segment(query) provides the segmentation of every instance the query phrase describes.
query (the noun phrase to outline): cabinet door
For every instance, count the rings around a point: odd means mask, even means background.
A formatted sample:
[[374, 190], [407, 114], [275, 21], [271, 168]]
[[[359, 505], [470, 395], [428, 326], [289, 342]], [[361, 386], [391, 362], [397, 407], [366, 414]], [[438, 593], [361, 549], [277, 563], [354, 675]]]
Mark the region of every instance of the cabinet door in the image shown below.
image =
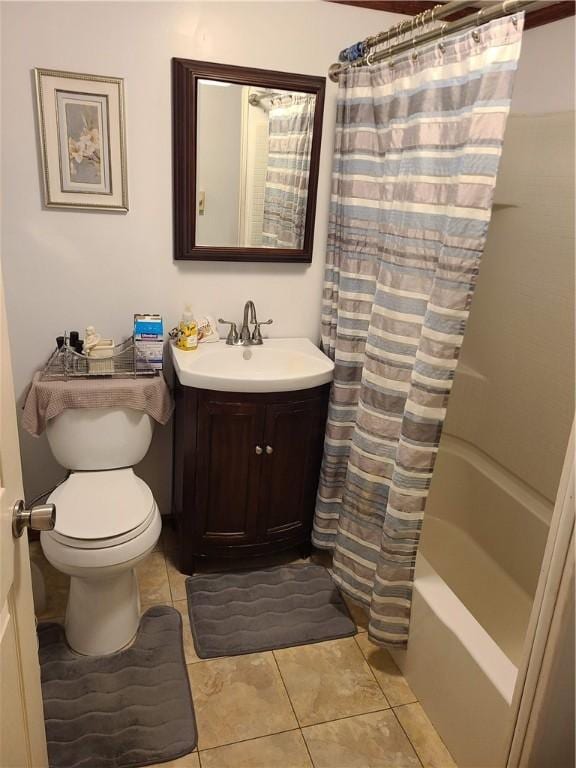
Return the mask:
[[266, 409], [265, 433], [259, 517], [262, 534], [268, 541], [297, 535], [300, 530], [303, 538], [311, 528], [323, 443], [325, 415], [325, 398], [311, 398], [295, 401], [268, 405]]
[[196, 490], [196, 533], [204, 543], [222, 546], [246, 543], [256, 540], [257, 534], [258, 497], [262, 456], [256, 453], [256, 446], [261, 444], [263, 435], [264, 409], [261, 405], [247, 402], [234, 402], [225, 397], [219, 400], [214, 392], [200, 398], [198, 412], [198, 456]]

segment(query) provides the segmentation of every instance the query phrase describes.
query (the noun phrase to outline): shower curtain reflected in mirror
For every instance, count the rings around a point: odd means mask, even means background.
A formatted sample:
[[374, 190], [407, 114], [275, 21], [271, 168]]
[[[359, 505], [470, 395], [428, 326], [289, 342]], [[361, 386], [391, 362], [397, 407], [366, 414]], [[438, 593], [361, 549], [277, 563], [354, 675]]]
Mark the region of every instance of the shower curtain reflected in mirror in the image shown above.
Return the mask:
[[323, 348], [336, 361], [312, 541], [317, 547], [333, 549], [334, 578], [344, 592], [370, 608], [369, 634], [376, 643], [401, 648], [407, 643], [415, 563], [423, 517], [446, 409], [491, 215], [492, 199], [522, 35], [523, 13], [445, 38], [442, 46], [432, 42], [402, 56], [392, 64], [350, 69], [340, 75], [335, 149], [322, 322]]
[[273, 98], [268, 116], [269, 120], [268, 162], [265, 187], [262, 244], [266, 246], [303, 248], [307, 204], [310, 160], [315, 102], [315, 96], [305, 95], [292, 95]]

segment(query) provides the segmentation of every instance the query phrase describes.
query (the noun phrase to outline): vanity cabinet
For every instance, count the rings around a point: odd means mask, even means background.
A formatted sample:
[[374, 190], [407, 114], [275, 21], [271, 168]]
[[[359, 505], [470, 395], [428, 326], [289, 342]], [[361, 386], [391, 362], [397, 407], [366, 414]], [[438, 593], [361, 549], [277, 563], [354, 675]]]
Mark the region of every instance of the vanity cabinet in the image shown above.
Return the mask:
[[177, 381], [176, 392], [174, 486], [174, 504], [180, 543], [180, 569], [186, 573], [193, 573], [196, 559], [203, 557], [226, 558], [264, 555], [295, 547], [308, 551], [323, 446], [329, 385], [299, 391], [261, 394], [220, 392], [184, 387]]

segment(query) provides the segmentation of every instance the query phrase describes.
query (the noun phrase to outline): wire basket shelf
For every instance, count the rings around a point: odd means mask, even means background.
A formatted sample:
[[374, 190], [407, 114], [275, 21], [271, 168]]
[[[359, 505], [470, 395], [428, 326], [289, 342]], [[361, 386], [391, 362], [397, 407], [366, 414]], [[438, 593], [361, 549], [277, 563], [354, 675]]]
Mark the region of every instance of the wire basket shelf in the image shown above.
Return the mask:
[[54, 351], [40, 374], [40, 379], [44, 381], [78, 379], [102, 377], [113, 378], [130, 378], [159, 375], [159, 371], [153, 367], [136, 345], [132, 336], [123, 342], [113, 347], [111, 354], [106, 356], [98, 357], [81, 354], [65, 343]]

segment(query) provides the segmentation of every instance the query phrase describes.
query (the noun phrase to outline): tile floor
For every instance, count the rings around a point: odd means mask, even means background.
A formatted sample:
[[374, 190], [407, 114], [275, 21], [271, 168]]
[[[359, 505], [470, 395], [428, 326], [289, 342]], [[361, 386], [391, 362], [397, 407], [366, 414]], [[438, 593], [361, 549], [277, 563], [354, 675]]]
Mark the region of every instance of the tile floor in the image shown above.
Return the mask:
[[[201, 660], [195, 655], [186, 606], [185, 578], [174, 565], [174, 532], [166, 525], [158, 546], [138, 570], [143, 610], [154, 604], [172, 604], [183, 616], [185, 653], [199, 731], [198, 750], [171, 763], [163, 763], [161, 768], [455, 768], [455, 763], [387, 651], [368, 642], [363, 611], [353, 604], [350, 609], [360, 631], [356, 637], [250, 655]], [[39, 542], [31, 544], [31, 555], [44, 574], [47, 596], [46, 609], [39, 618], [61, 619], [65, 611], [68, 587], [67, 578], [52, 569], [43, 557]]]

